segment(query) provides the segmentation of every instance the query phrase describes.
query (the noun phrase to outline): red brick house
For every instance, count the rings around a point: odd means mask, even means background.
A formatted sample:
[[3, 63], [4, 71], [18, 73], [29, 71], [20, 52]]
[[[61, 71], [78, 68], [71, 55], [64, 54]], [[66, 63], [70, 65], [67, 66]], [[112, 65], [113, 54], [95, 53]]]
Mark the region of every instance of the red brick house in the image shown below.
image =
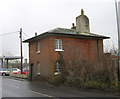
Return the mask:
[[76, 25], [75, 27], [73, 23], [73, 27], [71, 29], [61, 28], [56, 28], [52, 30], [46, 32], [26, 40], [23, 42], [28, 42], [29, 44], [29, 58], [30, 74], [32, 79], [36, 78], [41, 77], [47, 78], [52, 77], [60, 72], [59, 68], [60, 66], [58, 61], [59, 59], [59, 53], [57, 52], [61, 52], [65, 61], [68, 61], [73, 59], [77, 59], [82, 60], [82, 59], [89, 60], [94, 62], [99, 60], [100, 61], [101, 61], [103, 54], [103, 39], [109, 39], [109, 37], [104, 36], [91, 33], [90, 34], [89, 24], [89, 20], [87, 16], [85, 15], [84, 14], [83, 10], [81, 10], [81, 15], [76, 18]]

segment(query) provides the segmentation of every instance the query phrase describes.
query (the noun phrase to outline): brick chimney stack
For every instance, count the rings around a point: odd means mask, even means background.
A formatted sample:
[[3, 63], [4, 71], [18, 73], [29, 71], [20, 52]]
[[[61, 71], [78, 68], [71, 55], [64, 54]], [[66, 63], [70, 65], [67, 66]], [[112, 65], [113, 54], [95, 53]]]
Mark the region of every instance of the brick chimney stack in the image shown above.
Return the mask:
[[76, 18], [76, 32], [79, 33], [90, 33], [89, 23], [89, 19], [85, 14], [84, 16], [84, 11], [85, 10], [81, 9], [81, 15], [77, 17]]

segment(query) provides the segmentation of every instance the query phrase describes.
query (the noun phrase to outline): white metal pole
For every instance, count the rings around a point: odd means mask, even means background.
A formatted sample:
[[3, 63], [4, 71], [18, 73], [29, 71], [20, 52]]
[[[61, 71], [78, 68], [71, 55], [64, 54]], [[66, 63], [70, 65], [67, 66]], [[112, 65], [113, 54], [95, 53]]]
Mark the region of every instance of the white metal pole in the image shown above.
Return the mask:
[[115, 0], [115, 4], [116, 12], [117, 23], [118, 35], [118, 79], [120, 82], [120, 35], [119, 22], [118, 9], [117, 3], [118, 4], [117, 0]]

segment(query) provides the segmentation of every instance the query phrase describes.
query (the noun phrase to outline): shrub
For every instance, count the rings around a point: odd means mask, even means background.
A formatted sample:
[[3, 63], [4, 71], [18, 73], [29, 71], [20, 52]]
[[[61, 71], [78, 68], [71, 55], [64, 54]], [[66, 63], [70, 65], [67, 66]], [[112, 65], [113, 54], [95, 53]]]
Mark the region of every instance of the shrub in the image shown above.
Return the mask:
[[112, 59], [114, 58], [104, 57], [103, 58], [103, 63], [94, 63], [94, 64], [89, 60], [80, 60], [82, 61], [76, 60], [72, 60], [64, 64], [67, 64], [67, 73], [68, 71], [66, 78], [65, 84], [69, 86], [72, 86], [86, 88], [95, 88], [106, 89], [110, 89], [116, 87], [117, 87], [118, 82], [117, 75], [117, 59], [115, 60]]
[[64, 83], [65, 79], [63, 75], [59, 74], [60, 75], [56, 75], [53, 77], [49, 78], [48, 82], [55, 85], [59, 85], [58, 86], [62, 83]]

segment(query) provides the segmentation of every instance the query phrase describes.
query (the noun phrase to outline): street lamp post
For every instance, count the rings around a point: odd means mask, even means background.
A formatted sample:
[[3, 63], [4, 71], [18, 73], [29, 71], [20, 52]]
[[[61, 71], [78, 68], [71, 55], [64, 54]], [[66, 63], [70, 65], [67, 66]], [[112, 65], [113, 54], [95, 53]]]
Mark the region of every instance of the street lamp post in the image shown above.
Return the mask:
[[119, 18], [118, 11], [117, 0], [115, 0], [115, 5], [116, 11], [117, 23], [118, 35], [118, 79], [120, 82], [120, 36], [119, 23]]

